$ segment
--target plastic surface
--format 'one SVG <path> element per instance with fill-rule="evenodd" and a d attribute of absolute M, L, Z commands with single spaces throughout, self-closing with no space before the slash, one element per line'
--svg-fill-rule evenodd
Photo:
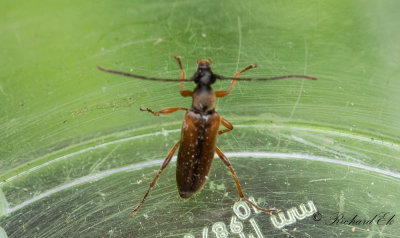
<path fill-rule="evenodd" d="M 245 237 L 258 237 L 399 237 L 400 155 L 400 113 L 399 31 L 398 1 L 372 1 L 307 1 L 248 1 L 244 2 L 196 1 L 50 2 L 39 3 L 7 1 L 0 11 L 0 169 L 0 236 L 7 237 Z M 132 219 L 127 213 L 137 205 L 169 150 L 178 139 L 183 112 L 156 117 L 138 110 L 139 106 L 149 107 L 155 110 L 173 106 L 190 107 L 191 99 L 179 97 L 179 83 L 149 82 L 108 75 L 96 69 L 96 65 L 123 71 L 158 77 L 179 77 L 179 69 L 172 55 L 182 55 L 183 66 L 189 77 L 195 71 L 197 58 L 212 58 L 214 73 L 230 76 L 252 62 L 259 66 L 243 75 L 257 77 L 290 74 L 308 74 L 319 78 L 317 82 L 299 79 L 271 82 L 238 82 L 230 95 L 217 101 L 217 111 L 236 128 L 218 139 L 218 145 L 230 159 L 246 195 L 253 197 L 259 206 L 279 208 L 287 215 L 294 214 L 291 220 L 281 225 L 279 218 L 257 212 L 237 201 L 237 190 L 229 170 L 216 157 L 207 185 L 197 196 L 186 201 L 179 200 L 175 182 L 175 162 L 171 163 L 162 175 L 143 206 Z M 229 88 L 229 82 L 216 82 L 214 89 Z M 186 83 L 185 89 L 193 89 L 193 83 Z M 310 213 L 300 214 L 305 207 Z"/>

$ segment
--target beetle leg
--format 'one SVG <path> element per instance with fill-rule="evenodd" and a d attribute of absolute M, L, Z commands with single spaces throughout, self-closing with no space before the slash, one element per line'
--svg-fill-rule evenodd
<path fill-rule="evenodd" d="M 167 114 L 175 112 L 179 110 L 183 110 L 187 111 L 188 110 L 187 108 L 179 107 L 165 108 L 160 111 L 158 111 L 156 112 L 149 108 L 144 109 L 140 107 L 140 111 L 146 111 L 153 114 L 155 116 L 159 116 L 161 114 Z"/>
<path fill-rule="evenodd" d="M 227 129 L 222 130 L 218 131 L 218 135 L 221 135 L 222 134 L 230 131 L 233 130 L 233 126 L 230 122 L 225 119 L 221 117 L 221 124 L 224 125 Z"/>
<path fill-rule="evenodd" d="M 257 205 L 244 196 L 242 190 L 235 172 L 229 160 L 217 146 L 216 148 L 216 152 L 225 165 L 229 168 L 232 174 L 236 184 L 238 190 L 239 196 L 239 200 L 243 200 L 249 204 L 250 205 L 259 210 L 270 214 L 273 213 L 277 213 L 280 211 L 277 209 L 268 209 L 262 208 Z"/>
<path fill-rule="evenodd" d="M 236 82 L 236 80 L 232 80 L 231 85 L 229 90 L 216 91 L 215 93 L 216 97 L 224 97 L 231 93 Z M 241 74 L 250 69 L 257 67 L 256 65 L 252 64 L 244 68 L 240 71 L 235 74 L 234 77 L 235 78 L 239 78 Z"/>
<path fill-rule="evenodd" d="M 180 92 L 181 96 L 186 97 L 191 97 L 193 93 L 192 91 L 188 90 L 183 90 L 183 86 L 184 82 L 182 81 L 181 80 L 180 87 Z M 181 57 L 179 56 L 174 56 L 174 57 L 177 61 L 180 69 L 181 71 L 181 76 L 180 74 L 181 79 L 185 79 L 185 71 L 183 69 L 181 61 Z"/>
<path fill-rule="evenodd" d="M 161 167 L 156 176 L 153 180 L 144 196 L 142 200 L 137 206 L 134 210 L 133 210 L 128 214 L 131 216 L 134 214 L 132 213 L 136 213 L 143 204 L 150 191 L 154 186 L 156 183 L 156 182 L 163 171 L 167 166 L 171 160 L 174 154 L 180 143 L 180 141 L 178 141 L 172 148 L 165 159 Z"/>

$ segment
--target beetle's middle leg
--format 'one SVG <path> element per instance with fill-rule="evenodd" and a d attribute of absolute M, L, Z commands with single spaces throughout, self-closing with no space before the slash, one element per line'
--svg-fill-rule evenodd
<path fill-rule="evenodd" d="M 230 131 L 233 130 L 233 126 L 230 122 L 225 119 L 221 117 L 221 124 L 225 126 L 226 128 L 226 129 L 218 131 L 218 135 L 221 135 L 222 134 Z"/>
<path fill-rule="evenodd" d="M 155 178 L 153 180 L 144 196 L 142 200 L 137 206 L 134 210 L 133 210 L 128 214 L 131 216 L 134 214 L 132 213 L 136 213 L 143 204 L 150 191 L 154 186 L 156 183 L 156 182 L 163 171 L 167 166 L 171 160 L 174 154 L 180 143 L 180 141 L 178 141 L 173 147 L 168 154 L 163 163 Z"/>
<path fill-rule="evenodd" d="M 224 97 L 231 93 L 236 82 L 236 80 L 232 80 L 231 85 L 229 90 L 225 90 L 217 91 L 215 93 L 216 97 Z M 235 78 L 239 78 L 241 74 L 250 69 L 257 67 L 256 65 L 252 64 L 244 68 L 240 71 L 235 74 L 234 77 Z"/>
<path fill-rule="evenodd" d="M 179 110 L 182 110 L 187 111 L 188 109 L 189 108 L 177 107 L 165 108 L 160 111 L 153 111 L 152 109 L 148 108 L 144 109 L 140 107 L 140 111 L 146 111 L 153 114 L 155 116 L 159 116 L 161 114 L 167 114 L 175 112 Z"/>
<path fill-rule="evenodd" d="M 225 165 L 229 168 L 232 174 L 236 184 L 238 191 L 240 200 L 243 200 L 252 206 L 259 210 L 270 214 L 273 213 L 277 213 L 280 211 L 277 209 L 268 209 L 262 208 L 257 205 L 244 196 L 243 192 L 235 172 L 229 160 L 217 146 L 216 148 L 216 152 Z"/>

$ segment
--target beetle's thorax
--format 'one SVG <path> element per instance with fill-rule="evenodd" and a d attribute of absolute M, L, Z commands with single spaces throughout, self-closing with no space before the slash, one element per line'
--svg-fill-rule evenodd
<path fill-rule="evenodd" d="M 216 97 L 214 92 L 210 86 L 201 84 L 198 84 L 193 93 L 192 107 L 190 108 L 196 112 L 203 114 L 211 114 L 215 109 L 215 101 Z"/>
<path fill-rule="evenodd" d="M 198 67 L 196 72 L 193 77 L 194 81 L 197 85 L 193 93 L 192 98 L 193 98 L 191 110 L 197 113 L 203 114 L 210 114 L 214 112 L 215 108 L 215 101 L 216 97 L 214 92 L 210 86 L 216 81 L 216 78 L 212 71 L 210 65 L 212 60 L 206 60 L 198 59 Z"/>

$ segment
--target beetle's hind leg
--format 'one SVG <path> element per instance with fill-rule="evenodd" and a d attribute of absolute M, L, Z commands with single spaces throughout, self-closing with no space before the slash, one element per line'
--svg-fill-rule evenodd
<path fill-rule="evenodd" d="M 243 193 L 237 177 L 235 172 L 229 160 L 217 146 L 216 148 L 216 152 L 225 165 L 229 168 L 232 174 L 236 184 L 238 190 L 239 196 L 239 200 L 243 200 L 252 206 L 259 210 L 270 214 L 273 213 L 277 213 L 280 211 L 277 209 L 268 209 L 262 208 L 257 205 L 251 201 L 246 197 L 245 197 Z"/>
<path fill-rule="evenodd" d="M 137 206 L 136 208 L 129 213 L 129 216 L 131 216 L 138 211 L 141 206 L 142 206 L 150 191 L 154 186 L 156 183 L 156 182 L 163 171 L 167 166 L 171 160 L 174 154 L 180 143 L 180 141 L 178 141 L 173 147 L 168 154 L 163 163 L 155 178 L 153 180 L 144 196 L 142 200 Z"/>
<path fill-rule="evenodd" d="M 189 108 L 177 107 L 165 108 L 160 111 L 153 111 L 152 109 L 148 108 L 143 109 L 143 108 L 139 107 L 140 111 L 146 111 L 153 114 L 155 116 L 159 116 L 161 114 L 169 114 L 175 112 L 179 110 L 182 110 L 187 111 L 188 109 Z"/>

